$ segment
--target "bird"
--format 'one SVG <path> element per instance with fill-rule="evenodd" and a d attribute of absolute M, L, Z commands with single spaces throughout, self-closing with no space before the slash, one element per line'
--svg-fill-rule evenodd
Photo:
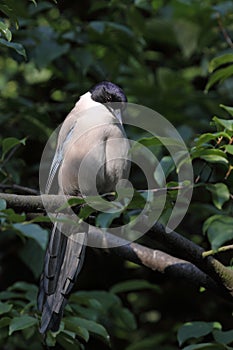
<path fill-rule="evenodd" d="M 123 90 L 115 84 L 109 81 L 103 81 L 90 88 L 88 92 L 82 95 L 64 121 L 59 132 L 55 154 L 49 172 L 45 193 L 49 194 L 55 181 L 58 181 L 58 194 L 87 196 L 115 191 L 120 180 L 129 178 L 130 163 L 128 159 L 129 145 L 122 122 L 122 113 L 126 106 L 127 98 Z M 39 332 L 45 335 L 50 330 L 54 332 L 58 331 L 69 296 L 72 291 L 83 264 L 87 239 L 87 233 L 80 228 L 80 233 L 78 227 L 55 221 L 50 237 L 44 260 L 44 265 L 40 280 L 37 302 L 38 310 L 42 313 Z"/>

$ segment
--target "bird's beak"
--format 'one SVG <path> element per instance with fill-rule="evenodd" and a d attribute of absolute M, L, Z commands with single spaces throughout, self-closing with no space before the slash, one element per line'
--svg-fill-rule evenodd
<path fill-rule="evenodd" d="M 109 109 L 113 115 L 118 121 L 122 126 L 122 114 L 121 109 L 113 109 L 112 107 L 108 106 Z"/>
<path fill-rule="evenodd" d="M 116 109 L 115 111 L 114 109 L 114 114 L 117 119 L 120 123 L 122 126 L 122 114 L 120 109 Z"/>

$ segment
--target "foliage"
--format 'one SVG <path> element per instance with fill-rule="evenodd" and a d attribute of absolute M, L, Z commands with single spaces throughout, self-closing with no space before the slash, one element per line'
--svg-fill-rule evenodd
<path fill-rule="evenodd" d="M 109 334 L 114 335 L 119 329 L 121 333 L 121 338 L 127 338 L 129 331 L 135 330 L 136 326 L 136 322 L 132 313 L 122 306 L 120 299 L 115 295 L 111 293 L 100 291 L 94 291 L 90 292 L 78 292 L 73 294 L 70 301 L 69 307 L 63 320 L 60 330 L 56 333 L 49 332 L 46 340 L 47 346 L 55 346 L 56 343 L 60 344 L 67 350 L 71 345 L 79 350 L 83 348 L 82 342 L 88 342 L 91 335 L 99 338 L 110 346 L 110 338 Z M 0 293 L 0 313 L 2 317 L 0 321 L 1 334 L 0 343 L 2 348 L 7 341 L 8 346 L 20 346 L 20 348 L 43 348 L 38 345 L 40 335 L 37 330 L 39 322 L 36 307 L 37 286 L 24 282 L 17 282 L 6 290 Z"/>
<path fill-rule="evenodd" d="M 167 1 L 158 0 L 96 1 L 77 2 L 68 1 L 56 3 L 52 1 L 5 0 L 0 3 L 0 71 L 0 144 L 1 148 L 0 167 L 0 189 L 15 184 L 37 189 L 39 161 L 45 144 L 54 127 L 60 123 L 80 95 L 96 82 L 108 79 L 123 86 L 130 102 L 141 104 L 157 110 L 175 125 L 189 148 L 193 163 L 195 182 L 193 198 L 187 214 L 177 230 L 213 254 L 224 246 L 232 243 L 233 125 L 232 89 L 233 85 L 232 24 L 232 1 L 175 0 Z M 58 346 L 65 349 L 107 349 L 148 350 L 157 349 L 170 350 L 177 349 L 178 344 L 186 350 L 197 349 L 232 349 L 232 309 L 214 295 L 200 292 L 182 281 L 167 280 L 161 276 L 130 263 L 90 251 L 78 284 L 78 291 L 71 295 L 59 333 L 49 333 L 46 341 L 49 346 Z M 48 235 L 44 224 L 6 207 L 6 203 L 0 199 L 0 216 L 1 224 L 0 241 L 1 281 L 0 306 L 0 344 L 2 349 L 42 349 L 43 343 L 38 331 L 39 316 L 35 304 L 38 282 Z M 168 198 L 160 222 L 166 222 L 177 195 L 177 172 L 171 158 L 159 140 L 136 129 L 127 127 L 127 135 L 149 148 L 158 158 L 165 174 L 168 188 Z M 126 220 L 145 204 L 145 196 L 141 193 L 136 193 L 127 211 L 122 210 Z M 132 180 L 136 189 L 146 189 L 145 180 L 136 167 L 132 171 Z M 115 218 L 100 214 L 97 218 L 98 226 L 110 225 Z M 218 256 L 227 265 L 231 264 L 232 254 Z M 84 206 L 82 213 L 84 219 L 92 212 L 90 208 Z"/>
<path fill-rule="evenodd" d="M 233 348 L 227 345 L 233 342 L 233 334 L 232 330 L 224 332 L 221 326 L 218 322 L 201 322 L 195 321 L 197 322 L 190 322 L 185 324 L 179 329 L 178 334 L 178 340 L 180 345 L 182 345 L 189 340 L 194 339 L 202 339 L 209 334 L 214 340 L 213 342 L 194 344 L 184 347 L 183 350 L 207 349 L 226 349 L 230 350 Z"/>

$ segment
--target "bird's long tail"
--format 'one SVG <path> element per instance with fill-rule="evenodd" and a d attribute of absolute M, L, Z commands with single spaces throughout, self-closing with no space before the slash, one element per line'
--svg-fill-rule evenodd
<path fill-rule="evenodd" d="M 67 235 L 67 227 L 64 231 L 64 224 L 60 223 L 56 223 L 54 225 L 45 257 L 44 270 L 41 277 L 38 298 L 38 308 L 42 313 L 40 331 L 41 333 L 45 333 L 49 330 L 54 331 L 58 330 L 65 306 L 69 295 L 74 285 L 83 263 L 87 237 L 87 232 L 76 232 L 78 228 L 70 224 L 68 230 L 69 233 Z"/>

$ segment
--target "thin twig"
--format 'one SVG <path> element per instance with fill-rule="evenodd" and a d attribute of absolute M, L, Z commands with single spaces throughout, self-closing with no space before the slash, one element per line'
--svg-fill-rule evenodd
<path fill-rule="evenodd" d="M 169 187 L 163 187 L 154 189 L 138 190 L 137 192 L 141 193 L 150 192 L 150 191 L 153 192 L 159 192 L 173 190 L 178 190 L 187 189 L 187 186 L 173 186 Z"/>
<path fill-rule="evenodd" d="M 216 254 L 221 252 L 225 252 L 231 250 L 233 250 L 233 245 L 226 245 L 228 246 L 224 246 L 219 248 L 215 250 L 211 250 L 203 252 L 202 255 L 204 257 L 205 257 Z"/>
<path fill-rule="evenodd" d="M 1 167 L 2 169 L 5 165 L 10 159 L 18 149 L 20 146 L 21 145 L 17 145 L 12 149 L 11 150 L 8 154 L 6 158 L 4 160 L 1 165 Z"/>
<path fill-rule="evenodd" d="M 0 184 L 0 189 L 5 190 L 3 191 L 11 189 L 9 190 L 12 190 L 20 191 L 22 193 L 27 193 L 37 195 L 39 195 L 39 191 L 34 189 L 23 186 L 22 186 L 15 184 L 10 185 L 4 184 Z"/>
<path fill-rule="evenodd" d="M 227 31 L 223 25 L 221 18 L 221 17 L 220 13 L 217 13 L 217 20 L 219 28 L 221 31 L 225 40 L 231 49 L 232 47 L 233 49 L 233 43 Z"/>

